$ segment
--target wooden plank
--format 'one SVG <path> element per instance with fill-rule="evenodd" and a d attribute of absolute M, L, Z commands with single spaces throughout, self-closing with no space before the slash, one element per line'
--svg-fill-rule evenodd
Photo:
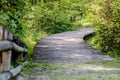
<path fill-rule="evenodd" d="M 2 40 L 3 36 L 3 28 L 0 24 L 0 42 Z"/>
<path fill-rule="evenodd" d="M 28 62 L 26 61 L 14 69 L 10 70 L 9 72 L 5 72 L 1 74 L 0 75 L 0 80 L 8 80 L 12 78 L 13 77 L 17 76 L 20 72 L 22 68 L 26 65 L 27 65 Z"/>
<path fill-rule="evenodd" d="M 6 51 L 2 52 L 2 61 L 3 71 L 7 71 L 10 70 L 11 63 L 11 59 L 12 51 L 10 50 L 8 51 Z M 8 30 L 3 30 L 5 31 L 4 34 L 4 40 L 12 40 L 13 38 L 12 32 L 11 34 Z"/>
<path fill-rule="evenodd" d="M 1 73 L 3 69 L 2 68 L 2 53 L 0 51 L 0 73 Z"/>
<path fill-rule="evenodd" d="M 3 51 L 2 54 L 2 63 L 3 71 L 9 71 L 10 67 L 9 58 L 10 55 L 8 55 L 8 51 Z"/>
<path fill-rule="evenodd" d="M 10 49 L 8 52 L 8 64 L 6 64 L 10 66 L 8 68 L 10 69 L 11 64 L 12 52 Z M 12 42 L 13 38 L 13 34 L 9 32 L 8 35 L 7 40 L 11 40 Z"/>
<path fill-rule="evenodd" d="M 9 32 L 8 36 L 8 40 L 12 41 L 13 39 L 13 34 Z"/>
<path fill-rule="evenodd" d="M 9 71 L 10 67 L 10 60 L 11 54 L 9 54 L 9 51 L 3 51 L 2 54 L 2 61 L 3 71 Z M 3 39 L 6 40 L 7 40 L 8 35 L 8 31 L 4 29 L 4 34 Z"/>
<path fill-rule="evenodd" d="M 0 73 L 1 73 L 3 69 L 2 68 L 2 52 L 0 52 Z M 0 42 L 2 39 L 3 33 L 3 29 L 1 24 L 0 26 Z"/>
<path fill-rule="evenodd" d="M 2 62 L 0 62 L 0 73 L 1 73 L 3 69 L 2 68 Z"/>
<path fill-rule="evenodd" d="M 9 41 L 0 41 L 0 53 L 1 51 L 10 50 L 15 50 L 13 51 L 23 53 L 21 52 L 26 53 L 29 51 L 25 48 L 21 47 L 13 42 Z"/>

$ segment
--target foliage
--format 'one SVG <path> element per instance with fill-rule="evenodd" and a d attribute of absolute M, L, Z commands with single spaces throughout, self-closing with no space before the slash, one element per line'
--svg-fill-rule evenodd
<path fill-rule="evenodd" d="M 0 5 L 1 10 L 0 11 L 0 23 L 1 23 L 7 26 L 15 35 L 19 37 L 24 41 L 26 42 L 30 51 L 30 55 L 32 54 L 33 48 L 36 42 L 41 38 L 46 36 L 50 34 L 58 33 L 71 30 L 78 29 L 83 26 L 97 26 L 95 27 L 96 31 L 96 36 L 91 40 L 92 44 L 100 50 L 113 56 L 115 56 L 119 55 L 120 50 L 119 45 L 120 47 L 120 30 L 119 32 L 120 26 L 120 14 L 119 16 L 120 8 L 120 1 L 118 0 L 102 0 L 98 1 L 94 0 L 93 1 L 89 0 L 16 0 L 18 1 L 12 0 L 1 0 Z"/>
<path fill-rule="evenodd" d="M 29 39 L 25 38 L 29 36 L 28 34 L 30 34 L 27 32 L 30 32 L 31 28 L 30 29 L 28 24 L 30 20 L 27 19 L 27 21 L 25 16 L 30 12 L 30 5 L 31 7 L 29 0 L 1 0 L 0 5 L 1 10 L 0 11 L 0 23 L 1 23 L 7 26 L 7 28 L 11 30 L 15 36 L 19 37 L 20 38 L 24 41 L 26 42 L 24 43 L 28 42 L 27 45 L 30 51 L 31 50 L 32 50 L 34 44 L 35 44 L 32 39 L 31 41 L 29 37 Z"/>
<path fill-rule="evenodd" d="M 32 68 L 40 66 L 39 65 L 39 63 L 34 63 L 30 61 L 29 61 L 27 65 L 28 66 L 26 66 L 21 70 L 26 74 L 33 75 Z"/>
<path fill-rule="evenodd" d="M 79 4 L 76 2 L 69 2 L 69 0 L 67 1 L 57 1 L 51 2 L 41 3 L 36 5 L 32 8 L 35 16 L 34 17 L 34 23 L 36 28 L 39 29 L 43 30 L 44 31 L 49 34 L 59 33 L 62 32 L 66 31 L 73 30 L 75 25 L 73 24 L 77 21 L 82 21 L 81 20 L 85 15 L 85 7 L 83 5 Z M 75 26 L 81 25 L 81 23 L 80 22 Z"/>
<path fill-rule="evenodd" d="M 29 61 L 27 66 L 26 66 L 22 69 L 23 73 L 29 75 L 34 75 L 32 74 L 36 75 L 37 74 L 33 71 L 35 67 L 37 70 L 37 67 L 40 71 L 43 70 L 55 70 L 62 67 L 62 64 L 58 64 L 46 63 L 37 63 L 30 61 Z"/>
<path fill-rule="evenodd" d="M 30 53 L 28 54 L 31 55 L 32 54 L 35 43 L 41 38 L 42 38 L 50 34 L 58 33 L 71 30 L 78 28 L 82 26 L 81 22 L 81 18 L 82 19 L 85 17 L 87 9 L 82 3 L 82 1 L 76 0 L 77 1 L 69 0 L 32 0 L 1 0 L 0 5 L 1 10 L 0 11 L 0 23 L 1 23 L 7 26 L 13 33 L 14 34 L 18 37 L 22 39 L 27 45 L 29 49 Z"/>
<path fill-rule="evenodd" d="M 104 52 L 106 52 L 111 55 L 115 57 L 118 55 L 120 55 L 119 52 L 120 54 L 120 14 L 119 16 L 120 10 L 120 1 L 118 0 L 117 1 L 111 0 L 106 0 L 101 4 L 103 5 L 101 9 L 101 11 L 102 15 L 100 15 L 101 17 L 101 23 L 98 24 L 98 27 L 96 27 L 97 32 L 97 36 L 99 37 L 98 43 L 99 45 L 99 49 L 103 51 Z"/>
<path fill-rule="evenodd" d="M 18 1 L 14 0 L 1 0 L 0 5 L 1 10 L 0 11 L 0 22 L 5 25 L 10 29 L 11 29 L 11 31 L 17 35 L 18 34 L 19 36 L 19 34 L 23 35 L 25 33 L 23 32 L 24 28 L 22 22 L 22 18 L 24 14 L 23 11 L 25 7 L 27 0 L 16 0 Z"/>

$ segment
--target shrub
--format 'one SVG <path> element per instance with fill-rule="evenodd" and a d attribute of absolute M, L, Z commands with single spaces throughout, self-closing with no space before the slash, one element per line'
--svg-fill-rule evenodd
<path fill-rule="evenodd" d="M 66 1 L 56 1 L 52 2 L 47 2 L 42 5 L 40 5 L 41 3 L 35 6 L 35 8 L 33 8 L 34 14 L 35 15 L 34 18 L 35 18 L 34 20 L 35 28 L 39 30 L 42 30 L 49 34 L 59 33 L 62 32 L 72 30 L 76 27 L 75 26 L 81 25 L 80 20 L 81 22 L 81 20 L 85 14 L 85 7 L 80 4 L 76 3 L 78 2 Z M 77 22 L 77 25 L 73 24 Z"/>
<path fill-rule="evenodd" d="M 24 11 L 27 1 L 29 0 L 1 0 L 0 5 L 1 10 L 0 11 L 0 23 L 1 23 L 7 26 L 12 32 L 18 36 L 19 36 L 20 33 L 23 37 L 24 33 L 25 32 L 23 32 L 25 27 L 23 26 L 22 19 L 23 21 L 23 16 L 26 14 L 22 12 Z"/>
<path fill-rule="evenodd" d="M 119 52 L 120 54 L 120 0 L 105 0 L 102 5 L 103 5 L 101 11 L 102 15 L 101 16 L 101 21 L 103 22 L 99 23 L 99 26 L 97 27 L 96 28 L 97 31 L 96 31 L 99 37 L 99 39 L 98 44 L 100 45 L 100 49 L 104 52 L 106 52 L 113 56 L 115 56 L 120 55 Z"/>

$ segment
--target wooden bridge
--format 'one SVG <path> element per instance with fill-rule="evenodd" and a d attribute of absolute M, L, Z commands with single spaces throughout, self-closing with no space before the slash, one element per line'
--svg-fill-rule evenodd
<path fill-rule="evenodd" d="M 5 28 L 6 27 L 0 24 L 0 80 L 7 80 L 11 79 L 19 74 L 23 66 L 25 66 L 27 63 L 26 58 L 27 58 L 26 56 L 28 52 L 29 51 L 25 48 L 27 48 L 26 46 L 22 41 L 15 37 L 14 36 L 10 31 Z M 19 65 L 15 66 L 16 67 L 11 69 L 12 63 L 14 64 L 16 62 L 22 60 L 20 59 L 25 58 L 23 63 Z"/>

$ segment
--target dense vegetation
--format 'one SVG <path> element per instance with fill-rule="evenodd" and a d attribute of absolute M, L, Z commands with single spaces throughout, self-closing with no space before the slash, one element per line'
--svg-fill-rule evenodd
<path fill-rule="evenodd" d="M 95 26 L 96 31 L 96 35 L 93 40 L 93 43 L 95 47 L 99 49 L 105 53 L 107 53 L 112 56 L 114 57 L 118 57 L 120 54 L 119 55 L 120 51 L 120 13 L 119 15 L 120 11 L 120 0 L 103 0 L 99 5 L 100 9 L 99 10 L 99 14 L 97 14 L 99 21 L 98 19 L 99 23 L 98 21 L 97 26 Z"/>
<path fill-rule="evenodd" d="M 30 52 L 31 55 L 33 47 L 35 43 L 36 42 L 41 38 L 51 34 L 58 33 L 71 30 L 77 29 L 77 28 L 82 26 L 81 22 L 80 22 L 83 17 L 84 19 L 87 10 L 86 10 L 85 6 L 78 1 L 63 0 L 59 1 L 52 1 L 43 0 L 39 1 L 35 0 L 29 1 L 31 0 L 19 0 L 15 1 L 7 0 L 2 0 L 0 3 L 0 9 L 1 7 L 0 14 L 0 22 L 8 27 L 15 35 L 19 37 L 26 42 L 29 48 Z"/>
<path fill-rule="evenodd" d="M 104 15 L 102 15 L 103 20 L 101 24 L 101 26 L 100 26 L 98 31 L 100 35 L 99 34 L 100 39 L 101 42 L 99 42 L 101 47 L 101 50 L 110 54 L 111 55 L 116 55 L 114 56 L 120 55 L 119 52 L 120 54 L 120 0 L 115 0 L 117 1 L 113 0 L 107 0 L 109 1 L 105 1 L 105 3 L 103 5 L 103 10 L 102 10 Z"/>
<path fill-rule="evenodd" d="M 51 34 L 78 29 L 82 27 L 86 27 L 93 26 L 95 27 L 96 33 L 94 37 L 91 42 L 94 46 L 95 47 L 103 51 L 104 52 L 109 54 L 113 56 L 118 56 L 120 52 L 120 14 L 119 16 L 120 10 L 120 0 L 1 0 L 0 3 L 0 23 L 1 23 L 7 26 L 14 34 L 22 39 L 28 46 L 30 51 L 30 55 L 31 55 L 33 48 L 36 42 L 41 38 Z"/>

